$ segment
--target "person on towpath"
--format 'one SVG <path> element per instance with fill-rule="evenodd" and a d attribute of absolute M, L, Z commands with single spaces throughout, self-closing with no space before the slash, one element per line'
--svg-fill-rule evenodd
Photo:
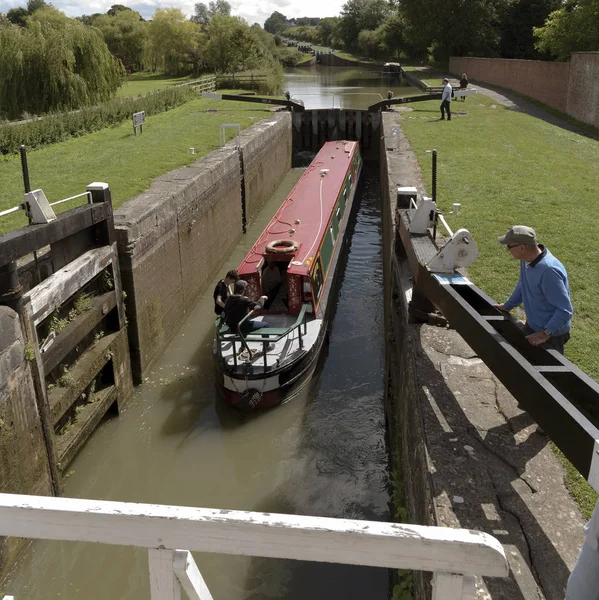
<path fill-rule="evenodd" d="M 444 78 L 441 82 L 445 85 L 442 94 L 442 99 L 440 107 L 441 112 L 441 116 L 440 120 L 445 120 L 445 112 L 447 112 L 447 121 L 451 120 L 451 111 L 452 89 L 448 79 Z"/>
<path fill-rule="evenodd" d="M 500 310 L 509 311 L 523 303 L 526 317 L 526 321 L 523 327 L 528 342 L 533 345 L 556 350 L 563 355 L 565 343 L 570 339 L 571 320 L 573 315 L 567 272 L 562 263 L 542 244 L 537 244 L 536 233 L 530 226 L 517 225 L 510 228 L 506 234 L 498 238 L 500 243 L 506 246 L 512 257 L 520 261 L 520 275 L 517 285 L 507 300 L 503 304 L 493 305 Z"/>

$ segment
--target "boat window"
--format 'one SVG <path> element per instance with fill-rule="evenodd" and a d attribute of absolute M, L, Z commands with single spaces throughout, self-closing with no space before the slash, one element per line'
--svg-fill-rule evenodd
<path fill-rule="evenodd" d="M 317 303 L 319 298 L 323 282 L 323 276 L 321 259 L 320 255 L 315 261 L 312 270 L 311 275 L 311 279 L 313 298 L 315 303 Z"/>
<path fill-rule="evenodd" d="M 338 221 L 340 220 L 341 211 L 341 207 L 339 206 L 336 212 L 336 216 Z"/>
<path fill-rule="evenodd" d="M 333 245 L 335 241 L 335 236 L 334 234 L 333 227 L 330 227 L 329 232 L 330 230 L 331 241 L 332 239 Z"/>

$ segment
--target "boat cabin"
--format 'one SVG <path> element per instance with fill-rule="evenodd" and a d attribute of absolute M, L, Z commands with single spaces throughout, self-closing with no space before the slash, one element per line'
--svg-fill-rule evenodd
<path fill-rule="evenodd" d="M 303 175 L 248 254 L 238 269 L 240 277 L 249 282 L 247 296 L 256 299 L 263 295 L 269 296 L 264 308 L 272 312 L 283 312 L 298 316 L 304 304 L 309 304 L 308 312 L 318 316 L 329 277 L 333 275 L 330 268 L 333 255 L 345 232 L 341 227 L 346 220 L 346 205 L 360 169 L 361 161 L 357 142 L 338 141 L 326 143 Z"/>

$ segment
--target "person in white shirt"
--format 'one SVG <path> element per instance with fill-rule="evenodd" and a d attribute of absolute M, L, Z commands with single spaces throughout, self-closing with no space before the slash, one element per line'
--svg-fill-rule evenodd
<path fill-rule="evenodd" d="M 441 116 L 440 120 L 445 120 L 445 112 L 447 112 L 447 121 L 451 120 L 451 110 L 452 88 L 447 78 L 443 78 L 442 83 L 444 84 L 444 88 L 442 94 L 442 101 L 440 107 L 441 112 Z"/>

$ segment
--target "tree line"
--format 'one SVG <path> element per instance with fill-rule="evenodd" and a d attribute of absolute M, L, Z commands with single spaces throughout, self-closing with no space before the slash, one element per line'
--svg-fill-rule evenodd
<path fill-rule="evenodd" d="M 281 62 L 288 61 L 290 55 L 300 55 L 285 48 L 257 24 L 250 26 L 241 17 L 231 16 L 231 5 L 225 0 L 196 4 L 194 15 L 189 19 L 177 8 L 161 8 L 156 10 L 151 20 L 147 21 L 136 11 L 122 5 L 113 5 L 106 13 L 70 18 L 43 0 L 29 0 L 26 8 L 13 8 L 0 17 L 0 118 L 17 118 L 25 113 L 40 114 L 53 110 L 68 110 L 103 101 L 113 96 L 128 72 L 148 70 L 174 76 L 195 75 L 206 73 L 230 73 L 248 69 L 266 70 L 272 75 L 282 74 Z"/>
<path fill-rule="evenodd" d="M 274 34 L 363 55 L 373 59 L 387 58 L 420 60 L 436 63 L 447 63 L 449 56 L 472 56 L 528 59 L 567 60 L 573 51 L 599 51 L 599 0 L 349 0 L 343 5 L 340 16 L 321 19 L 316 26 L 292 24 L 282 13 L 275 11 L 265 23 L 265 29 Z"/>

